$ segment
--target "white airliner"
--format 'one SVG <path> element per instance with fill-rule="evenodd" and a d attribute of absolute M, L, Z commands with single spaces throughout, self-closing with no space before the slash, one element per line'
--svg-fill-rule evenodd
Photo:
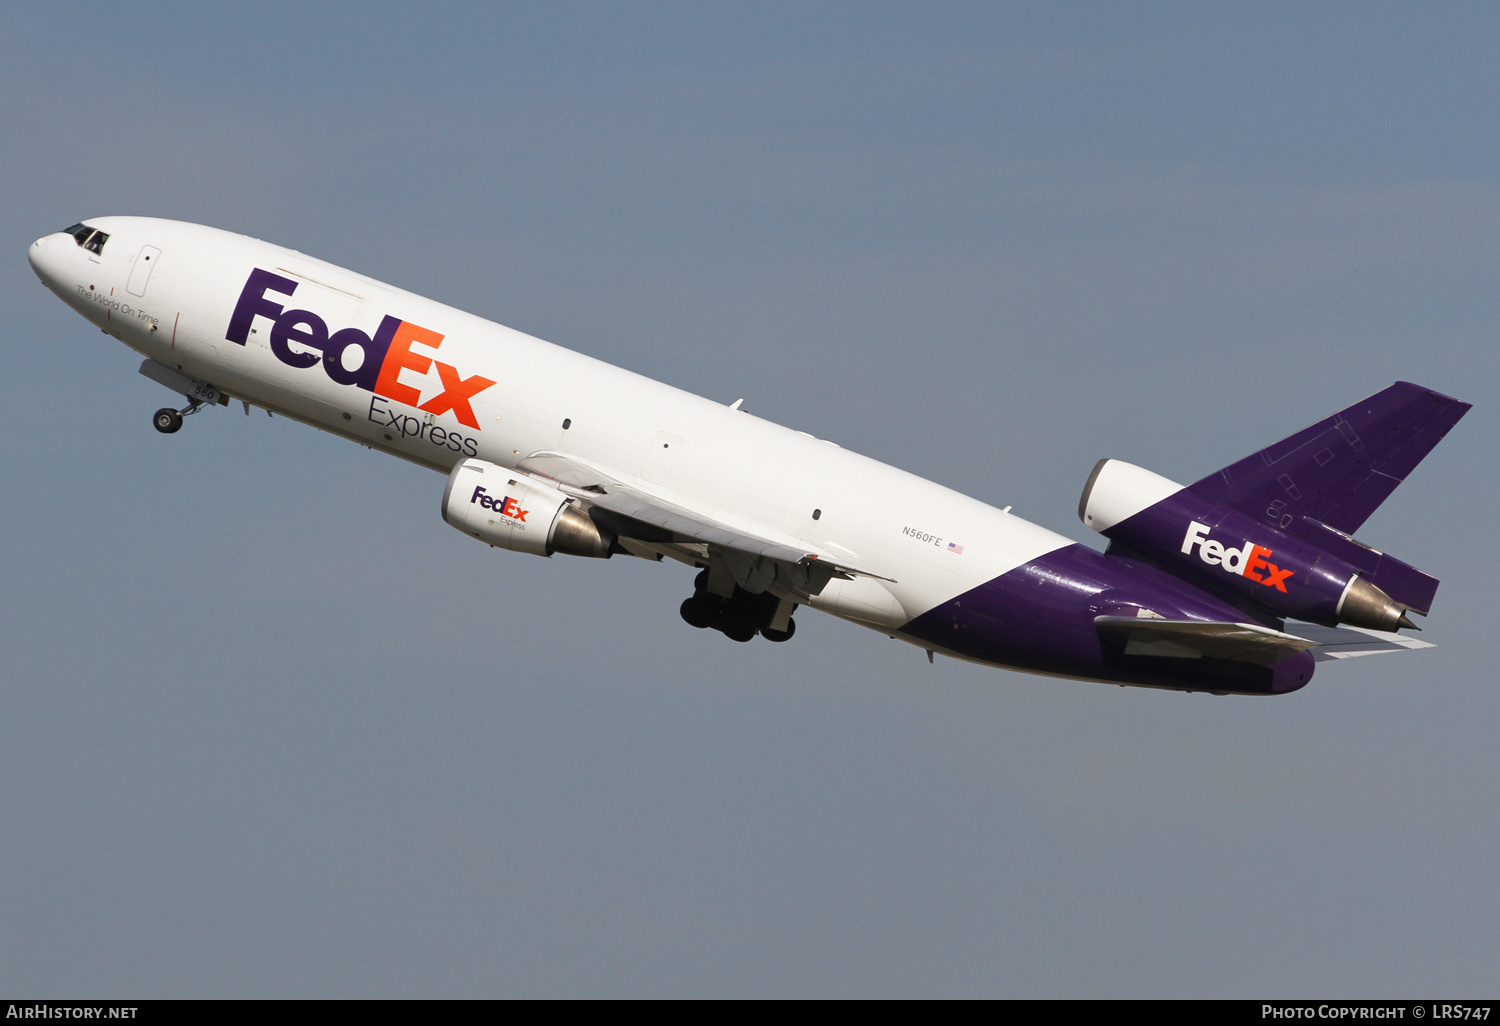
<path fill-rule="evenodd" d="M 286 248 L 209 227 L 144 217 L 97 217 L 36 240 L 28 257 L 42 283 L 83 317 L 145 357 L 140 372 L 186 398 L 186 406 L 156 411 L 156 430 L 176 433 L 187 415 L 235 401 L 277 413 L 446 474 L 440 508 L 448 524 L 492 546 L 542 556 L 667 558 L 698 570 L 682 619 L 737 641 L 790 639 L 798 606 L 811 606 L 946 656 L 1036 673 L 1129 685 L 1220 693 L 1273 694 L 1297 690 L 1311 679 L 1314 661 L 1429 646 L 1395 632 L 1429 611 L 1437 580 L 1352 539 L 1352 533 L 1470 406 L 1410 383 L 1399 383 L 1188 487 L 1120 461 L 1102 460 L 1086 484 L 1078 515 L 1111 541 L 1103 553 L 934 483 L 726 405 L 687 393 Z"/>

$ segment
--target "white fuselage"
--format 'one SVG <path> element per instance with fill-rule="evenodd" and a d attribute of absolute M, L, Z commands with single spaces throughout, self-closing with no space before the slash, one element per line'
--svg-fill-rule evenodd
<path fill-rule="evenodd" d="M 928 609 L 1069 543 L 1068 539 L 940 485 L 820 440 L 283 247 L 209 227 L 152 218 L 102 217 L 87 222 L 111 235 L 101 255 L 88 252 L 60 233 L 35 243 L 31 262 L 50 289 L 86 318 L 143 355 L 240 399 L 444 473 L 468 456 L 513 469 L 537 451 L 562 452 L 603 469 L 633 486 L 710 519 L 871 570 L 888 581 L 866 576 L 834 581 L 809 604 L 889 633 Z M 387 316 L 430 332 L 408 347 L 413 358 L 393 379 L 405 402 L 334 380 L 321 364 L 293 367 L 271 350 L 271 318 L 255 316 L 243 347 L 225 335 L 248 278 L 256 268 L 296 282 L 293 295 L 267 294 L 267 299 L 316 313 L 331 332 L 354 327 L 372 337 Z M 422 411 L 454 381 L 478 376 L 493 381 L 457 409 Z M 316 356 L 293 337 L 282 348 Z M 445 383 L 437 363 L 446 363 L 450 380 Z"/>

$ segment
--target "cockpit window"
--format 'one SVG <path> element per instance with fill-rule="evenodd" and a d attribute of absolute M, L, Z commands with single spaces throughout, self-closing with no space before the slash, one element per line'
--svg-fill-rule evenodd
<path fill-rule="evenodd" d="M 78 223 L 64 230 L 65 233 L 71 235 L 75 240 L 76 244 L 96 254 L 101 254 L 109 235 L 101 231 L 97 231 L 92 227 L 82 223 Z"/>

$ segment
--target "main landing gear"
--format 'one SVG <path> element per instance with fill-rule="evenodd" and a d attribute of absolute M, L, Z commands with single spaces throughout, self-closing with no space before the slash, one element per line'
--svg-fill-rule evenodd
<path fill-rule="evenodd" d="M 685 622 L 697 628 L 714 628 L 736 642 L 750 642 L 757 634 L 773 642 L 785 642 L 795 635 L 795 622 L 786 614 L 784 628 L 776 629 L 771 626 L 780 611 L 782 600 L 769 592 L 754 595 L 736 586 L 731 597 L 726 599 L 708 592 L 707 587 L 709 572 L 705 569 L 696 578 L 694 595 L 681 604 L 680 613 Z"/>

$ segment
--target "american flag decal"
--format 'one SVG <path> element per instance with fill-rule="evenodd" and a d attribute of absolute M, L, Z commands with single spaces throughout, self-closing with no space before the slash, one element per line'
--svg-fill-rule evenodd
<path fill-rule="evenodd" d="M 950 552 L 961 555 L 964 551 L 964 547 L 955 543 L 950 542 L 947 547 Z"/>

